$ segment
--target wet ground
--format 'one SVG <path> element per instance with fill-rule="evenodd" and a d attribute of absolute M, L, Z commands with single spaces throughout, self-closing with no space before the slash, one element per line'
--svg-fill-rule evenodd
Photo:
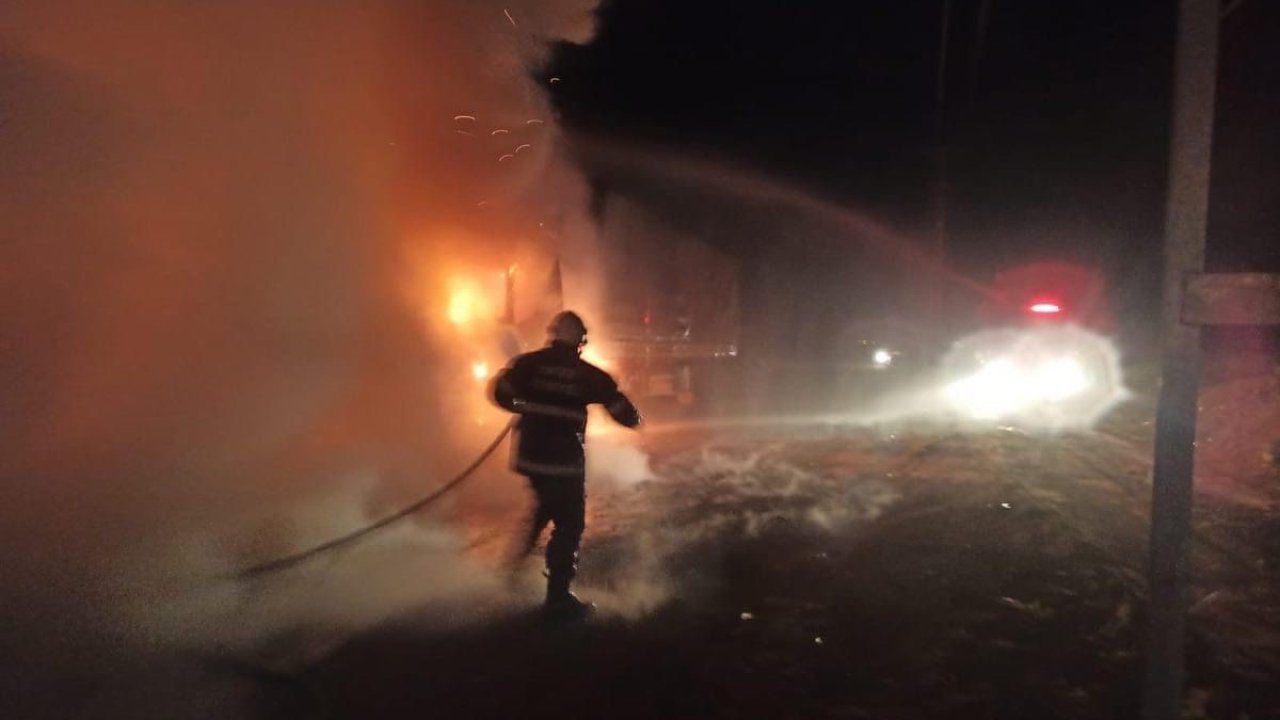
<path fill-rule="evenodd" d="M 1149 496 L 1150 402 L 1136 401 L 1116 411 L 1097 431 L 1041 435 L 1006 426 L 964 431 L 944 425 L 870 429 L 828 424 L 655 430 L 644 436 L 655 477 L 637 485 L 594 487 L 580 585 L 601 605 L 599 615 L 582 624 L 547 623 L 536 613 L 537 589 L 529 586 L 513 604 L 480 615 L 426 609 L 357 636 L 305 672 L 261 684 L 266 716 L 354 718 L 448 717 L 679 718 L 1133 718 L 1138 712 L 1145 610 L 1145 571 Z M 1246 500 L 1229 483 L 1199 488 L 1187 718 L 1280 718 L 1280 526 L 1272 483 L 1254 483 Z"/>

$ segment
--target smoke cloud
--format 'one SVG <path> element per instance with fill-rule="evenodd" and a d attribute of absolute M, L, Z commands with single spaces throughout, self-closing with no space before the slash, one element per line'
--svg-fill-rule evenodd
<path fill-rule="evenodd" d="M 38 694 L 63 686 L 68 667 L 102 660 L 84 646 L 247 645 L 295 627 L 370 622 L 407 605 L 446 600 L 490 587 L 438 518 L 399 529 L 334 561 L 338 576 L 303 570 L 277 589 L 226 583 L 227 574 L 360 524 L 426 491 L 467 461 L 494 429 L 458 348 L 485 341 L 460 330 L 447 311 L 460 276 L 477 267 L 501 271 L 514 261 L 531 263 L 593 242 L 582 181 L 562 159 L 554 117 L 534 78 L 549 40 L 589 38 L 594 1 L 442 0 L 193 3 L 176 0 L 17 0 L 0 7 L 0 373 L 6 400 L 0 407 L 0 580 L 5 586 L 3 653 L 25 658 L 15 682 Z M 68 702 L 87 713 L 98 701 L 95 680 Z"/>

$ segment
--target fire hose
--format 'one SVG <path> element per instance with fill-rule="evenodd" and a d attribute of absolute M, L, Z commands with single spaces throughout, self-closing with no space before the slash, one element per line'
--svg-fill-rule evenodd
<path fill-rule="evenodd" d="M 321 555 L 356 542 L 430 506 L 468 480 L 492 455 L 511 432 L 516 422 L 513 418 L 499 433 L 489 445 L 485 447 L 477 457 L 457 475 L 428 495 L 395 512 L 372 523 L 307 549 L 250 567 L 237 573 L 236 577 L 241 579 L 254 578 L 288 569 Z"/>

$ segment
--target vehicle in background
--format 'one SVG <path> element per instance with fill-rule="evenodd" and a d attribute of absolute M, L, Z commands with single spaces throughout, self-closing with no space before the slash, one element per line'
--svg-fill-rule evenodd
<path fill-rule="evenodd" d="M 996 274 L 991 295 L 981 309 L 982 322 L 987 327 L 1014 327 L 1032 325 L 1077 325 L 1105 335 L 1115 332 L 1115 320 L 1108 304 L 1105 283 L 1101 274 L 1089 268 L 1064 262 L 1039 262 L 1011 268 Z"/>
<path fill-rule="evenodd" d="M 981 421 L 1006 421 L 1047 428 L 1087 427 L 1128 396 L 1117 350 L 1107 336 L 1114 334 L 1116 324 L 1107 300 L 1103 278 L 1094 270 L 1068 263 L 1042 262 L 1012 268 L 998 274 L 987 301 L 979 308 L 983 329 L 955 341 L 940 361 L 944 400 L 960 414 Z"/>

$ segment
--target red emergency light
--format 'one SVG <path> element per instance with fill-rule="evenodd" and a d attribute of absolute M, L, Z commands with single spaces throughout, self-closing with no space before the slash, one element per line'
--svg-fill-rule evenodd
<path fill-rule="evenodd" d="M 1061 311 L 1061 307 L 1057 303 L 1049 302 L 1038 302 L 1029 306 L 1030 313 L 1039 314 L 1059 314 Z"/>

